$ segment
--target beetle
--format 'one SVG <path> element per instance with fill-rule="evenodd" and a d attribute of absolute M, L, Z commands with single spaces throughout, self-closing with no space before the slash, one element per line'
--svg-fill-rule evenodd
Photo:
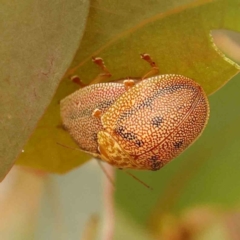
<path fill-rule="evenodd" d="M 112 165 L 121 169 L 126 168 L 148 170 L 158 170 L 181 153 L 199 137 L 203 131 L 207 123 L 209 116 L 209 106 L 208 99 L 202 87 L 197 83 L 191 79 L 181 75 L 171 74 L 156 75 L 158 72 L 158 68 L 155 63 L 147 53 L 140 56 L 149 63 L 152 68 L 141 80 L 131 79 L 126 79 L 120 82 L 115 82 L 97 83 L 104 80 L 111 75 L 105 65 L 101 58 L 93 58 L 93 61 L 104 71 L 94 79 L 91 84 L 80 89 L 62 100 L 60 104 L 62 121 L 64 126 L 82 150 Z M 79 81 L 78 77 L 74 77 L 75 81 Z"/>

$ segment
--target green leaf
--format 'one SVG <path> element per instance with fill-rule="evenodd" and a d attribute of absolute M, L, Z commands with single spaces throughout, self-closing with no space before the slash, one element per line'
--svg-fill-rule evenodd
<path fill-rule="evenodd" d="M 0 110 L 0 130 L 1 134 L 0 141 L 0 181 L 10 169 L 19 154 L 36 126 L 37 122 L 43 114 L 50 102 L 58 85 L 60 80 L 69 66 L 82 36 L 88 12 L 88 2 L 79 0 L 71 1 L 63 0 L 45 1 L 47 0 L 40 1 L 27 0 L 18 2 L 10 1 L 0 1 L 1 5 L 0 23 L 1 39 L 0 53 L 1 57 L 1 66 L 0 97 L 1 101 Z M 36 152 L 27 156 L 33 163 Z M 36 139 L 33 148 L 40 144 L 39 139 Z M 47 139 L 42 139 L 47 145 Z M 51 157 L 50 152 L 47 157 Z M 43 147 L 41 150 L 46 151 Z"/>
<path fill-rule="evenodd" d="M 240 31 L 239 0 L 220 0 L 212 1 L 208 0 L 158 1 L 137 0 L 129 1 L 92 1 L 84 37 L 72 63 L 53 100 L 26 147 L 26 153 L 18 160 L 23 164 L 36 167 L 54 172 L 65 172 L 85 162 L 90 157 L 59 146 L 55 142 L 70 146 L 74 144 L 66 132 L 57 127 L 61 122 L 59 115 L 59 107 L 56 103 L 77 89 L 66 77 L 77 74 L 86 84 L 99 74 L 99 70 L 91 61 L 91 56 L 98 56 L 102 57 L 113 76 L 110 80 L 114 80 L 131 76 L 140 77 L 149 71 L 149 66 L 140 58 L 139 53 L 149 53 L 158 65 L 161 74 L 172 73 L 185 75 L 195 80 L 201 84 L 209 95 L 221 87 L 239 71 L 239 64 L 232 65 L 219 55 L 213 46 L 210 32 L 214 29 L 230 29 L 234 31 Z M 34 156 L 34 160 L 30 157 Z"/>

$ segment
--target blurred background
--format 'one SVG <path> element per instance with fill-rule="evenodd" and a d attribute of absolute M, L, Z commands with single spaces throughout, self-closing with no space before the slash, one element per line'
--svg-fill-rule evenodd
<path fill-rule="evenodd" d="M 150 190 L 132 178 L 123 171 L 116 170 L 116 183 L 114 195 L 114 217 L 115 221 L 114 234 L 114 240 L 143 239 L 150 240 L 154 239 L 179 240 L 185 239 L 218 240 L 240 239 L 240 189 L 239 185 L 240 159 L 240 97 L 239 93 L 240 85 L 240 75 L 236 75 L 233 79 L 217 92 L 209 97 L 211 109 L 210 121 L 202 136 L 188 149 L 180 156 L 160 170 L 155 172 L 145 171 L 130 171 L 154 189 Z M 17 166 L 12 169 L 0 187 L 0 196 L 1 222 L 0 226 L 1 240 L 36 239 L 102 239 L 104 226 L 106 222 L 106 195 L 106 186 L 110 183 L 94 159 L 65 175 L 52 175 L 26 168 Z"/>

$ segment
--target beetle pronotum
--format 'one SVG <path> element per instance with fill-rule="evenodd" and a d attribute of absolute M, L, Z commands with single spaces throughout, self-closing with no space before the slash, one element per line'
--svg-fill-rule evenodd
<path fill-rule="evenodd" d="M 78 144 L 80 149 L 93 155 L 94 157 L 99 158 L 118 168 L 127 168 L 149 170 L 158 170 L 168 162 L 176 157 L 200 136 L 207 123 L 209 115 L 209 106 L 207 97 L 204 91 L 200 85 L 194 81 L 182 75 L 170 74 L 150 76 L 158 72 L 158 68 L 148 54 L 141 54 L 142 58 L 151 64 L 152 69 L 141 80 L 127 79 L 123 80 L 122 83 L 115 82 L 101 83 L 96 83 L 102 81 L 111 75 L 108 71 L 101 58 L 94 58 L 93 61 L 101 67 L 104 72 L 97 76 L 90 85 L 82 88 L 61 101 L 61 116 L 65 127 Z"/>

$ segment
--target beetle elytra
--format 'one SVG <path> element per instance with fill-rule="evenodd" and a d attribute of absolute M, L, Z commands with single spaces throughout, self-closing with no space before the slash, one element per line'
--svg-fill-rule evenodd
<path fill-rule="evenodd" d="M 176 157 L 198 138 L 206 126 L 209 116 L 209 106 L 207 97 L 204 91 L 200 85 L 191 79 L 181 75 L 172 74 L 158 75 L 151 77 L 150 76 L 158 72 L 158 68 L 148 54 L 143 54 L 142 58 L 151 64 L 152 69 L 143 77 L 142 81 L 136 81 L 133 79 L 127 79 L 121 83 L 95 83 L 101 81 L 110 75 L 103 62 L 100 58 L 94 59 L 97 64 L 101 67 L 104 73 L 99 75 L 93 82 L 94 83 L 79 90 L 67 97 L 61 101 L 61 116 L 65 127 L 70 133 L 81 149 L 91 154 L 95 157 L 99 158 L 118 168 L 127 168 L 149 170 L 157 170 Z"/>

